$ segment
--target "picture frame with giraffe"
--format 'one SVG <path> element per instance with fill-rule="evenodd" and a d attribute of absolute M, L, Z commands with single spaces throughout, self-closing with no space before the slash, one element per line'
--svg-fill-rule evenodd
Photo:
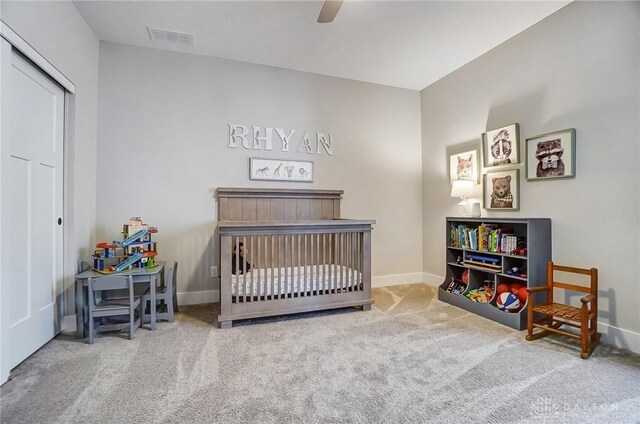
<path fill-rule="evenodd" d="M 276 159 L 254 158 L 250 158 L 250 180 L 256 180 L 279 181 L 304 182 L 313 182 L 313 161 L 297 160 Z"/>

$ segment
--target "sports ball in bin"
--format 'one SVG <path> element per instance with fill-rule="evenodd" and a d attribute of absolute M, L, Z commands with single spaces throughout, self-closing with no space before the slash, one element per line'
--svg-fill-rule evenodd
<path fill-rule="evenodd" d="M 521 304 L 525 304 L 527 300 L 528 296 L 527 288 L 525 287 L 521 287 L 516 294 L 519 299 L 521 303 Z"/>
<path fill-rule="evenodd" d="M 498 285 L 497 289 L 497 293 L 500 294 L 507 292 L 511 292 L 511 287 L 510 285 L 505 283 L 502 283 Z"/>
<path fill-rule="evenodd" d="M 511 312 L 517 312 L 520 308 L 520 301 L 517 296 L 511 293 L 506 292 L 499 295 L 496 302 L 497 306 L 500 310 Z"/>
<path fill-rule="evenodd" d="M 523 285 L 519 283 L 513 283 L 510 285 L 511 291 L 512 293 L 518 295 L 518 291 L 523 287 Z"/>
<path fill-rule="evenodd" d="M 464 284 L 468 284 L 469 282 L 469 270 L 467 269 L 463 271 L 462 276 L 462 280 Z"/>

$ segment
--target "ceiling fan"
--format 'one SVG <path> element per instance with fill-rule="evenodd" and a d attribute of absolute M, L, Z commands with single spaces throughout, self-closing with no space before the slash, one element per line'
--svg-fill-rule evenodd
<path fill-rule="evenodd" d="M 326 0 L 324 3 L 317 20 L 318 23 L 328 23 L 332 22 L 335 18 L 344 0 Z"/>

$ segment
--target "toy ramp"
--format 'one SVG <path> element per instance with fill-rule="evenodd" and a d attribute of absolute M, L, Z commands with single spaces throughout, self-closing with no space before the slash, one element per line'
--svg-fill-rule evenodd
<path fill-rule="evenodd" d="M 140 238 L 146 235 L 149 231 L 148 229 L 144 229 L 137 232 L 126 239 L 122 241 L 114 241 L 114 243 L 120 246 L 128 246 L 133 243 L 137 242 Z"/>

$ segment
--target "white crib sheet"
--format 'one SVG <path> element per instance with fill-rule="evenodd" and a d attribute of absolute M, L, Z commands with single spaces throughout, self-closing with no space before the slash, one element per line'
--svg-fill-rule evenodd
<path fill-rule="evenodd" d="M 271 268 L 264 268 L 252 269 L 247 274 L 232 275 L 232 296 L 249 296 L 252 292 L 254 296 L 266 296 L 322 290 L 329 290 L 349 288 L 358 285 L 361 281 L 361 273 L 349 267 L 332 264 L 311 265 L 303 267 Z"/>

